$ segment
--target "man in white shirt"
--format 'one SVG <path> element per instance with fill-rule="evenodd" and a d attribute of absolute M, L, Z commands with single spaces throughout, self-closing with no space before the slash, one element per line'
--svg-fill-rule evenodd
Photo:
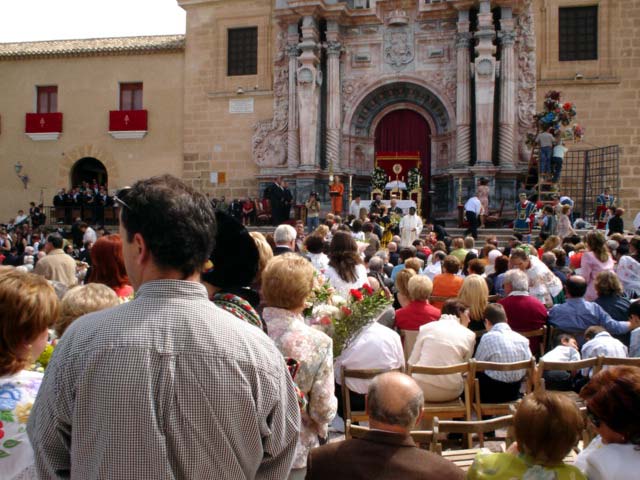
<path fill-rule="evenodd" d="M 423 269 L 422 274 L 427 276 L 432 282 L 436 275 L 443 273 L 442 270 L 442 262 L 446 256 L 445 252 L 439 250 L 434 252 L 429 259 L 428 265 Z"/>
<path fill-rule="evenodd" d="M 557 183 L 560 177 L 562 169 L 564 157 L 569 148 L 564 147 L 562 139 L 555 147 L 553 147 L 552 153 L 551 164 L 552 182 Z"/>
<path fill-rule="evenodd" d="M 423 228 L 423 223 L 421 218 L 416 213 L 416 207 L 410 207 L 408 214 L 401 219 L 399 226 L 401 237 L 401 247 L 407 247 L 412 246 L 414 241 L 418 239 Z"/>
<path fill-rule="evenodd" d="M 628 358 L 628 348 L 621 342 L 606 331 L 604 327 L 598 326 L 592 326 L 586 329 L 584 336 L 586 342 L 582 347 L 581 353 L 583 359 L 594 358 L 600 355 L 607 357 L 624 358 Z M 583 375 L 587 376 L 591 374 L 590 369 L 583 369 Z"/>
<path fill-rule="evenodd" d="M 93 245 L 97 240 L 97 235 L 95 231 L 89 226 L 84 222 L 79 225 L 80 230 L 83 234 L 83 245 L 87 247 L 87 244 Z"/>
<path fill-rule="evenodd" d="M 404 366 L 404 356 L 400 336 L 393 330 L 376 322 L 372 322 L 357 335 L 334 361 L 334 375 L 336 383 L 335 393 L 338 400 L 338 415 L 343 418 L 343 410 L 341 389 L 342 379 L 341 371 L 343 366 L 347 369 L 396 369 Z M 347 379 L 347 385 L 350 391 L 351 410 L 364 410 L 364 399 L 369 387 L 370 380 L 356 379 Z"/>
<path fill-rule="evenodd" d="M 481 338 L 475 356 L 476 360 L 501 363 L 509 363 L 527 360 L 531 359 L 531 353 L 528 339 L 512 330 L 507 323 L 507 317 L 504 308 L 499 304 L 489 304 L 486 309 L 484 322 L 487 332 Z M 518 399 L 521 381 L 526 372 L 523 370 L 503 372 L 489 370 L 485 372 L 479 372 L 477 376 L 480 386 L 480 396 L 483 402 L 496 403 L 512 401 Z"/>
<path fill-rule="evenodd" d="M 555 339 L 555 347 L 540 358 L 546 362 L 571 362 L 580 361 L 581 357 L 576 339 L 573 335 L 566 333 L 559 333 Z M 545 381 L 545 385 L 548 390 L 565 391 L 569 391 L 573 390 L 576 384 L 573 377 L 574 372 L 558 370 L 548 370 L 543 372 L 543 377 Z"/>
<path fill-rule="evenodd" d="M 352 201 L 349 208 L 349 215 L 353 215 L 355 218 L 359 218 L 360 211 L 361 205 L 361 197 L 358 193 Z"/>
<path fill-rule="evenodd" d="M 466 217 L 469 224 L 469 228 L 465 232 L 465 236 L 470 233 L 473 238 L 476 239 L 478 238 L 477 231 L 479 224 L 479 217 L 482 210 L 482 206 L 480 201 L 476 194 L 470 198 L 466 201 L 464 208 Z"/>

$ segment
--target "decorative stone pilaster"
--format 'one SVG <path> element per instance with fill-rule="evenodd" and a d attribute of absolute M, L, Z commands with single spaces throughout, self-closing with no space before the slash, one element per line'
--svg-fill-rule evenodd
<path fill-rule="evenodd" d="M 299 51 L 297 28 L 297 23 L 295 26 L 295 37 L 289 39 L 294 41 L 288 44 L 287 48 L 287 52 L 289 60 L 288 83 L 288 145 L 287 164 L 289 168 L 297 168 L 300 162 L 299 147 L 297 88 L 296 76 Z M 292 37 L 291 33 L 288 37 Z"/>
<path fill-rule="evenodd" d="M 511 13 L 511 8 L 502 8 L 501 31 L 499 35 L 501 42 L 500 82 L 501 82 L 500 94 L 499 131 L 498 135 L 499 143 L 499 166 L 510 168 L 514 167 L 515 143 L 516 111 L 516 67 L 514 47 L 515 40 L 514 23 Z"/>
<path fill-rule="evenodd" d="M 459 11 L 458 32 L 456 42 L 457 68 L 456 113 L 456 152 L 455 167 L 465 167 L 470 165 L 471 159 L 471 108 L 470 85 L 470 48 L 472 35 L 469 31 L 469 11 Z"/>
<path fill-rule="evenodd" d="M 476 167 L 492 166 L 493 126 L 494 101 L 495 85 L 495 47 L 492 43 L 495 37 L 495 31 L 489 0 L 481 0 L 478 16 L 478 29 L 475 35 L 478 41 L 476 48 L 475 71 L 475 94 L 476 116 L 476 150 L 477 154 Z"/>
<path fill-rule="evenodd" d="M 329 21 L 327 24 L 327 74 L 328 78 L 327 99 L 328 103 L 327 114 L 327 121 L 326 144 L 327 166 L 331 163 L 334 168 L 341 166 L 340 153 L 341 98 L 340 71 L 340 57 L 342 49 L 342 45 L 338 42 L 338 26 L 336 21 Z"/>
<path fill-rule="evenodd" d="M 301 52 L 299 59 L 299 67 L 297 71 L 299 135 L 300 143 L 300 169 L 314 169 L 319 163 L 316 158 L 318 135 L 318 113 L 320 94 L 320 87 L 322 83 L 322 72 L 318 68 L 318 46 L 319 34 L 316 20 L 310 16 L 304 16 L 302 26 L 302 41 L 299 45 Z"/>

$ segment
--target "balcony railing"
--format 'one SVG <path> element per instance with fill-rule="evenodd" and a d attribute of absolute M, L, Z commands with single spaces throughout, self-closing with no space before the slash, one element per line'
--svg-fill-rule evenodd
<path fill-rule="evenodd" d="M 63 115 L 60 111 L 55 113 L 27 113 L 25 121 L 25 134 L 35 141 L 46 140 L 57 140 L 62 132 L 63 120 Z"/>
<path fill-rule="evenodd" d="M 140 139 L 144 137 L 148 131 L 147 110 L 118 110 L 109 112 L 109 134 L 116 139 Z"/>

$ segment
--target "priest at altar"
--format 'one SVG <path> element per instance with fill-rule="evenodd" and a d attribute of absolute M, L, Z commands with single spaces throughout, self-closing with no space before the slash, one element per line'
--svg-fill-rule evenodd
<path fill-rule="evenodd" d="M 422 220 L 419 215 L 416 214 L 416 208 L 411 207 L 408 214 L 403 217 L 400 222 L 399 227 L 401 238 L 401 247 L 406 247 L 411 246 L 416 239 L 418 239 L 423 228 Z"/>

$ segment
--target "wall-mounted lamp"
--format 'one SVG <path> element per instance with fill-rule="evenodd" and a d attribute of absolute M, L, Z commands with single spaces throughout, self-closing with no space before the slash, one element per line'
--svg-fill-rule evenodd
<path fill-rule="evenodd" d="M 240 86 L 238 87 L 237 88 L 236 93 L 239 95 L 241 95 L 245 93 L 243 88 Z"/>
<path fill-rule="evenodd" d="M 576 73 L 575 76 L 575 80 L 582 80 L 584 78 L 583 74 L 579 73 Z"/>
<path fill-rule="evenodd" d="M 24 186 L 24 189 L 27 189 L 29 181 L 30 180 L 28 175 L 22 175 L 23 165 L 19 162 L 18 162 L 14 165 L 14 169 L 17 176 L 22 182 Z"/>

